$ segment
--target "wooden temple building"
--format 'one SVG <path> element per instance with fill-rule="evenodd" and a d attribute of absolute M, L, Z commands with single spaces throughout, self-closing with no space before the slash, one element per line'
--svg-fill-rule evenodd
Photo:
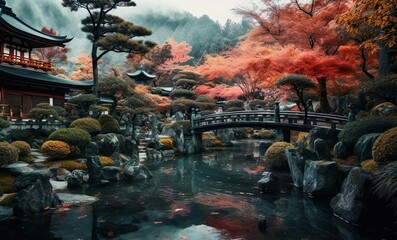
<path fill-rule="evenodd" d="M 43 33 L 33 28 L 22 21 L 13 13 L 12 9 L 6 6 L 5 0 L 0 0 L 0 104 L 0 115 L 4 116 L 8 116 L 14 119 L 20 119 L 27 118 L 27 114 L 36 104 L 45 102 L 58 106 L 63 106 L 65 99 L 65 95 L 71 90 L 91 90 L 93 85 L 92 81 L 82 82 L 65 79 L 54 76 L 48 73 L 54 69 L 51 63 L 38 60 L 32 58 L 32 51 L 36 48 L 43 48 L 59 46 L 64 47 L 66 43 L 73 39 L 65 36 L 54 36 Z"/>

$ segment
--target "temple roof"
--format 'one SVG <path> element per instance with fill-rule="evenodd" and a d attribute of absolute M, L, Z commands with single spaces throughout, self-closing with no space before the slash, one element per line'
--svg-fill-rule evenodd
<path fill-rule="evenodd" d="M 22 68 L 14 67 L 0 64 L 0 75 L 2 80 L 11 80 L 17 82 L 38 84 L 39 85 L 52 86 L 64 88 L 69 89 L 90 89 L 93 85 L 93 81 L 75 81 L 57 77 L 49 74 L 45 72 L 38 71 Z"/>
<path fill-rule="evenodd" d="M 17 17 L 10 7 L 5 6 L 4 1 L 0 1 L 0 31 L 8 33 L 9 35 L 13 35 L 25 40 L 28 40 L 31 48 L 35 48 L 55 46 L 64 46 L 64 44 L 72 40 L 72 38 L 68 38 L 65 36 L 56 36 L 43 33 L 41 31 L 34 28 L 25 23 Z"/>
<path fill-rule="evenodd" d="M 130 78 L 135 80 L 139 82 L 140 81 L 146 81 L 153 80 L 156 76 L 157 75 L 152 75 L 148 73 L 144 70 L 143 66 L 140 66 L 136 72 L 132 73 L 127 73 L 127 74 Z"/>

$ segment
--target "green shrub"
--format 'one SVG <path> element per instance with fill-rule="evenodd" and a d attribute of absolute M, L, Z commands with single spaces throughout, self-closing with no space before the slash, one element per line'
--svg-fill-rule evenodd
<path fill-rule="evenodd" d="M 68 157 L 71 153 L 70 146 L 66 142 L 60 141 L 51 141 L 51 140 L 43 143 L 40 149 L 40 153 L 41 152 L 46 156 L 52 159 L 62 159 Z"/>
<path fill-rule="evenodd" d="M 184 89 L 192 89 L 197 83 L 197 81 L 189 79 L 180 79 L 176 81 L 175 85 Z"/>
<path fill-rule="evenodd" d="M 376 140 L 374 144 L 372 149 L 372 153 L 374 161 L 378 162 L 397 161 L 397 127 L 395 127 L 381 134 Z"/>
<path fill-rule="evenodd" d="M 190 134 L 190 121 L 186 120 L 182 120 L 184 121 L 178 121 L 171 124 L 171 128 L 176 132 L 178 133 L 179 131 L 180 126 L 184 127 L 183 128 L 184 135 L 185 134 Z"/>
<path fill-rule="evenodd" d="M 14 146 L 8 143 L 4 142 L 0 142 L 0 165 L 13 163 L 17 161 L 18 161 L 19 155 L 19 149 Z"/>
<path fill-rule="evenodd" d="M 244 111 L 244 108 L 236 107 L 232 107 L 225 109 L 225 112 L 231 112 L 240 111 Z"/>
<path fill-rule="evenodd" d="M 250 108 L 253 109 L 257 109 L 258 107 L 265 108 L 269 107 L 268 105 L 268 101 L 256 99 L 255 99 L 249 102 L 249 104 Z"/>
<path fill-rule="evenodd" d="M 11 135 L 9 136 L 12 141 L 23 141 L 30 142 L 33 140 L 34 136 L 33 132 L 31 130 L 27 129 L 12 129 L 9 134 Z"/>
<path fill-rule="evenodd" d="M 193 99 L 195 98 L 195 93 L 193 91 L 184 89 L 175 89 L 177 90 L 173 90 L 170 94 L 170 98 L 173 100 L 180 98 Z"/>
<path fill-rule="evenodd" d="M 214 111 L 212 110 L 202 110 L 204 111 L 200 111 L 200 115 L 202 116 L 211 115 L 209 114 L 214 114 Z"/>
<path fill-rule="evenodd" d="M 264 160 L 266 164 L 274 168 L 275 169 L 287 170 L 288 168 L 288 162 L 286 157 L 284 151 L 287 148 L 291 148 L 294 146 L 293 145 L 287 142 L 275 142 L 269 147 L 265 153 Z"/>
<path fill-rule="evenodd" d="M 196 97 L 196 101 L 199 102 L 214 103 L 216 102 L 213 100 L 213 99 L 206 95 L 199 95 Z"/>
<path fill-rule="evenodd" d="M 27 142 L 23 141 L 15 141 L 10 144 L 19 149 L 19 156 L 25 156 L 31 153 L 31 148 L 29 144 Z"/>
<path fill-rule="evenodd" d="M 233 99 L 235 100 L 230 100 L 225 103 L 225 108 L 226 110 L 232 108 L 241 108 L 243 111 L 244 107 L 244 101 L 237 99 Z"/>
<path fill-rule="evenodd" d="M 172 101 L 172 109 L 175 111 L 180 111 L 184 112 L 188 111 L 192 108 L 194 108 L 198 106 L 196 101 L 189 99 L 182 98 Z"/>
<path fill-rule="evenodd" d="M 339 140 L 351 147 L 355 147 L 354 146 L 360 137 L 366 134 L 373 133 L 380 133 L 384 132 L 393 127 L 397 127 L 397 118 L 391 117 L 379 117 L 369 116 L 371 117 L 366 117 L 347 124 L 343 129 L 338 135 Z"/>
<path fill-rule="evenodd" d="M 10 126 L 10 122 L 2 118 L 0 118 L 0 130 L 1 130 Z"/>
<path fill-rule="evenodd" d="M 217 107 L 218 106 L 214 103 L 210 102 L 198 102 L 196 101 L 197 106 L 202 110 L 210 110 L 214 111 Z"/>
<path fill-rule="evenodd" d="M 82 129 L 74 128 L 63 128 L 57 130 L 50 135 L 48 139 L 51 140 L 56 140 L 65 142 L 69 144 L 70 145 L 80 146 L 84 145 L 90 141 L 91 139 L 91 135 L 86 131 Z"/>
<path fill-rule="evenodd" d="M 101 126 L 100 122 L 96 119 L 92 118 L 80 118 L 82 119 L 78 119 L 72 122 L 70 125 L 71 128 L 77 128 L 82 129 L 86 131 L 92 135 L 90 136 L 93 136 L 101 132 L 102 129 Z"/>
<path fill-rule="evenodd" d="M 101 133 L 118 133 L 120 130 L 120 126 L 118 122 L 115 118 L 110 115 L 101 115 L 98 117 L 98 121 L 100 122 L 102 130 Z"/>

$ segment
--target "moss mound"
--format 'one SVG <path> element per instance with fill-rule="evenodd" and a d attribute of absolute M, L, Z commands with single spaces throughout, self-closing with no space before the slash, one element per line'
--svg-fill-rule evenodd
<path fill-rule="evenodd" d="M 13 176 L 6 173 L 0 173 L 0 195 L 3 194 L 8 193 L 12 193 L 17 191 L 15 184 L 15 182 L 16 178 Z"/>
<path fill-rule="evenodd" d="M 366 117 L 347 124 L 339 134 L 338 136 L 339 140 L 352 147 L 356 144 L 360 137 L 366 134 L 373 133 L 382 133 L 393 127 L 397 127 L 397 117 L 379 117 L 369 116 L 371 117 Z"/>
<path fill-rule="evenodd" d="M 0 118 L 0 130 L 1 130 L 10 126 L 10 122 L 2 118 Z"/>
<path fill-rule="evenodd" d="M 172 138 L 162 138 L 160 139 L 159 140 L 159 141 L 166 149 L 171 150 L 176 150 L 175 146 L 174 146 Z"/>
<path fill-rule="evenodd" d="M 87 166 L 85 163 L 79 162 L 72 160 L 63 160 L 61 161 L 55 161 L 45 162 L 46 167 L 49 168 L 53 166 L 57 166 L 60 168 L 64 168 L 68 170 L 68 171 L 79 170 L 87 170 Z"/>
<path fill-rule="evenodd" d="M 94 136 L 96 135 L 102 131 L 101 124 L 97 119 L 91 118 L 80 118 L 82 119 L 78 119 L 72 122 L 70 126 L 72 128 L 77 128 L 82 129 L 86 131 L 92 135 L 90 136 Z"/>
<path fill-rule="evenodd" d="M 294 146 L 293 145 L 287 142 L 275 142 L 268 148 L 265 154 L 264 159 L 265 163 L 275 169 L 286 170 L 288 169 L 288 163 L 284 151 L 287 148 L 291 148 Z"/>
<path fill-rule="evenodd" d="M 372 116 L 397 116 L 397 106 L 392 103 L 388 102 L 384 102 L 376 106 L 371 109 L 370 114 Z"/>
<path fill-rule="evenodd" d="M 41 152 L 46 156 L 52 159 L 62 159 L 68 157 L 71 153 L 70 146 L 66 142 L 60 141 L 53 141 L 51 140 L 44 143 L 43 143 L 40 149 Z"/>
<path fill-rule="evenodd" d="M 361 166 L 362 168 L 363 169 L 370 172 L 376 172 L 377 168 L 378 170 L 378 166 L 377 161 L 376 163 L 373 159 L 369 159 L 371 160 L 368 160 L 361 162 Z"/>
<path fill-rule="evenodd" d="M 16 147 L 8 143 L 4 142 L 0 142 L 0 165 L 13 163 L 17 161 L 18 161 L 19 155 L 19 149 Z"/>
<path fill-rule="evenodd" d="M 390 129 L 379 136 L 375 142 L 372 149 L 373 160 L 377 162 L 397 161 L 397 127 L 394 128 Z"/>
<path fill-rule="evenodd" d="M 120 126 L 118 122 L 115 118 L 110 115 L 100 115 L 98 119 L 102 129 L 101 133 L 105 133 L 103 134 L 110 133 L 118 133 L 120 130 Z"/>
<path fill-rule="evenodd" d="M 65 142 L 69 144 L 70 145 L 79 146 L 87 144 L 91 139 L 91 135 L 86 131 L 82 129 L 76 128 L 62 128 L 64 129 L 59 129 L 54 132 L 50 135 L 48 139 L 51 140 L 56 140 Z"/>
<path fill-rule="evenodd" d="M 19 149 L 19 156 L 25 156 L 31 153 L 31 148 L 29 144 L 27 142 L 23 141 L 15 141 L 10 144 Z"/>
<path fill-rule="evenodd" d="M 100 156 L 99 159 L 100 157 L 100 162 L 102 167 L 107 166 L 111 166 L 115 164 L 113 163 L 115 163 L 111 157 L 105 156 Z"/>

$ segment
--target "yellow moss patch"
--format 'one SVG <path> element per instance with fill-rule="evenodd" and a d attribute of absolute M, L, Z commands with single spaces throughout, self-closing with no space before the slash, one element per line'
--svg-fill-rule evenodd
<path fill-rule="evenodd" d="M 71 154 L 70 146 L 66 142 L 54 140 L 55 141 L 49 140 L 51 141 L 47 141 L 41 146 L 40 151 L 45 155 L 51 158 L 57 159 L 58 158 L 65 158 Z"/>
<path fill-rule="evenodd" d="M 16 192 L 17 190 L 15 184 L 15 179 L 17 179 L 13 176 L 5 173 L 0 173 L 0 194 Z"/>
<path fill-rule="evenodd" d="M 202 140 L 206 140 L 213 139 L 215 138 L 212 136 L 211 137 L 212 133 L 210 136 L 210 133 L 208 132 L 203 132 L 202 135 Z"/>
<path fill-rule="evenodd" d="M 337 164 L 342 165 L 346 165 L 353 166 L 357 165 L 357 156 L 349 156 L 348 158 L 344 159 L 335 158 L 333 159 Z"/>
<path fill-rule="evenodd" d="M 25 156 L 21 156 L 19 159 L 19 161 L 21 161 L 31 164 L 35 162 L 35 158 L 33 156 L 29 155 Z"/>
<path fill-rule="evenodd" d="M 367 170 L 365 171 L 375 172 L 378 168 L 378 166 L 377 162 L 376 162 L 372 159 L 364 161 L 361 164 L 362 169 Z"/>
<path fill-rule="evenodd" d="M 79 162 L 71 160 L 64 160 L 62 161 L 54 161 L 46 162 L 44 163 L 47 168 L 49 168 L 53 166 L 57 166 L 61 168 L 64 168 L 70 171 L 77 170 L 75 169 L 83 170 L 87 170 L 87 165 L 84 163 Z"/>
<path fill-rule="evenodd" d="M 103 156 L 98 157 L 100 158 L 100 162 L 102 166 L 110 166 L 114 165 L 114 162 L 111 157 Z"/>
<path fill-rule="evenodd" d="M 223 144 L 221 140 L 217 139 L 213 139 L 212 141 L 215 145 L 216 146 L 223 146 Z"/>
<path fill-rule="evenodd" d="M 288 168 L 288 164 L 287 159 L 284 152 L 285 148 L 291 148 L 295 147 L 291 144 L 287 142 L 275 142 L 268 148 L 265 154 L 264 159 L 265 163 L 271 166 L 272 167 L 279 169 L 286 169 Z"/>
<path fill-rule="evenodd" d="M 393 128 L 392 128 L 385 132 L 380 135 L 375 142 L 372 149 L 372 153 L 373 159 L 377 162 L 381 162 L 396 161 L 397 159 L 397 127 Z"/>
<path fill-rule="evenodd" d="M 12 201 L 13 197 L 17 194 L 15 193 L 11 193 L 9 194 L 4 194 L 0 199 L 0 206 L 11 206 Z"/>
<path fill-rule="evenodd" d="M 303 140 L 308 136 L 308 132 L 299 132 L 297 138 L 296 142 L 297 141 L 298 142 Z"/>
<path fill-rule="evenodd" d="M 385 102 L 376 106 L 371 109 L 370 114 L 372 116 L 396 116 L 397 108 L 397 106 L 390 102 Z M 392 110 L 387 112 L 391 114 L 387 115 L 383 115 L 381 111 L 382 108 L 388 108 Z"/>
<path fill-rule="evenodd" d="M 176 150 L 176 148 L 174 147 L 172 138 L 162 138 L 159 140 L 162 145 L 163 145 L 168 149 L 172 150 Z"/>

